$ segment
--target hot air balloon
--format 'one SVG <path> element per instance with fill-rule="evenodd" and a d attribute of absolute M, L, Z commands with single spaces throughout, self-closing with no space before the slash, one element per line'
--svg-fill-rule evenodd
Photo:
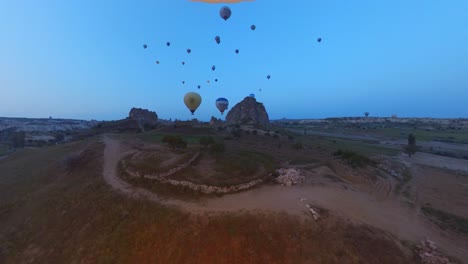
<path fill-rule="evenodd" d="M 238 54 L 239 52 L 238 48 L 237 50 L 236 48 L 235 53 Z"/>
<path fill-rule="evenodd" d="M 251 25 L 251 27 L 250 27 L 253 32 L 256 28 L 256 26 L 255 25 Z"/>
<path fill-rule="evenodd" d="M 196 87 L 199 89 L 202 87 L 199 85 Z"/>
<path fill-rule="evenodd" d="M 220 44 L 220 40 L 221 41 L 219 36 L 216 36 L 215 39 L 216 43 L 219 44 Z"/>
<path fill-rule="evenodd" d="M 208 85 L 210 82 L 210 80 L 207 80 Z"/>
<path fill-rule="evenodd" d="M 185 65 L 185 62 L 183 60 L 182 65 Z"/>
<path fill-rule="evenodd" d="M 172 43 L 168 42 L 166 44 L 167 46 L 171 46 L 169 45 Z"/>
<path fill-rule="evenodd" d="M 215 82 L 218 82 L 218 79 L 215 79 Z"/>
<path fill-rule="evenodd" d="M 222 17 L 225 21 L 230 18 L 231 14 L 231 10 L 228 6 L 224 6 L 220 9 L 220 13 L 221 19 Z"/>
<path fill-rule="evenodd" d="M 323 39 L 319 37 L 317 40 L 318 43 L 319 41 L 319 44 L 322 40 Z"/>
<path fill-rule="evenodd" d="M 188 92 L 190 93 L 185 94 L 184 99 L 184 103 L 191 112 L 193 116 L 196 110 L 200 105 L 202 101 L 202 100 L 201 96 L 197 93 L 193 92 Z"/>
<path fill-rule="evenodd" d="M 190 54 L 191 53 L 191 49 L 187 49 L 187 53 Z"/>
<path fill-rule="evenodd" d="M 223 116 L 224 111 L 228 108 L 229 103 L 227 99 L 225 98 L 218 98 L 215 103 L 215 104 L 217 108 L 221 113 Z"/>
<path fill-rule="evenodd" d="M 262 90 L 260 87 L 259 91 L 261 92 Z"/>
<path fill-rule="evenodd" d="M 212 71 L 215 71 L 216 67 L 214 65 L 211 67 Z"/>
<path fill-rule="evenodd" d="M 143 48 L 146 49 L 147 48 L 147 44 L 143 44 Z"/>
<path fill-rule="evenodd" d="M 267 79 L 270 79 L 271 76 L 269 75 L 267 75 Z"/>
<path fill-rule="evenodd" d="M 156 64 L 159 64 L 161 62 L 157 61 L 156 60 Z"/>

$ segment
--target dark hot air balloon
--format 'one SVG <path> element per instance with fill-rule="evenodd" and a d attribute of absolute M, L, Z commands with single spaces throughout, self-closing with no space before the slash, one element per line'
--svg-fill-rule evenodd
<path fill-rule="evenodd" d="M 228 108 L 229 103 L 227 99 L 225 98 L 218 98 L 215 103 L 216 106 L 223 116 L 223 112 Z"/>
<path fill-rule="evenodd" d="M 238 54 L 239 52 L 238 48 L 237 50 L 236 48 L 235 53 Z"/>
<path fill-rule="evenodd" d="M 319 44 L 322 40 L 323 39 L 319 37 L 317 40 L 318 43 L 319 41 Z"/>
<path fill-rule="evenodd" d="M 225 21 L 230 18 L 231 14 L 231 10 L 228 6 L 224 6 L 220 9 L 220 13 L 219 11 L 221 18 L 223 18 Z"/>
<path fill-rule="evenodd" d="M 182 65 L 185 65 L 185 62 L 183 60 Z"/>
<path fill-rule="evenodd" d="M 185 84 L 185 81 L 182 81 L 182 84 Z"/>
<path fill-rule="evenodd" d="M 250 27 L 253 32 L 256 28 L 256 26 L 255 25 L 251 25 L 251 27 Z"/>
<path fill-rule="evenodd" d="M 196 87 L 199 89 L 202 87 L 199 85 Z"/>
<path fill-rule="evenodd" d="M 143 44 L 143 48 L 146 49 L 147 48 L 147 44 Z"/>
<path fill-rule="evenodd" d="M 169 47 L 171 44 L 172 43 L 168 42 L 165 44 Z"/>
<path fill-rule="evenodd" d="M 156 64 L 159 64 L 161 62 L 157 61 L 156 60 Z"/>
<path fill-rule="evenodd" d="M 267 79 L 270 79 L 272 77 L 269 75 L 267 75 Z"/>
<path fill-rule="evenodd" d="M 221 41 L 219 36 L 216 36 L 215 39 L 216 43 L 219 44 L 220 44 L 220 40 Z"/>
<path fill-rule="evenodd" d="M 218 82 L 218 79 L 215 79 L 215 82 Z"/>
<path fill-rule="evenodd" d="M 214 65 L 211 67 L 212 71 L 215 71 L 216 67 Z"/>
<path fill-rule="evenodd" d="M 191 49 L 187 49 L 187 53 L 190 54 L 191 53 Z"/>

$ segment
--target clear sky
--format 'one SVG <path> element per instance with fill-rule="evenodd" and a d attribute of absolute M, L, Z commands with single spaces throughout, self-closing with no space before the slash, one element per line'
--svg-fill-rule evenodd
<path fill-rule="evenodd" d="M 199 92 L 204 100 L 194 116 L 205 121 L 212 116 L 221 117 L 214 104 L 217 97 L 227 97 L 231 107 L 252 92 L 264 104 L 271 118 L 315 118 L 341 116 L 361 116 L 366 110 L 375 116 L 397 116 L 468 117 L 468 0 L 354 0 L 302 0 L 292 1 L 262 0 L 227 5 L 232 9 L 232 17 L 227 22 L 220 18 L 219 9 L 224 5 L 176 0 L 125 1 L 121 0 L 0 0 L 0 116 L 23 117 L 53 117 L 108 120 L 125 118 L 131 106 L 152 109 L 162 118 L 185 119 L 193 117 L 183 103 L 184 93 L 191 91 Z M 214 40 L 215 35 L 221 36 L 221 44 L 217 45 Z M 249 30 L 251 23 L 256 25 L 256 31 Z M 191 55 L 185 52 L 187 48 L 193 49 Z M 317 37 L 324 39 L 321 43 L 316 42 Z"/>

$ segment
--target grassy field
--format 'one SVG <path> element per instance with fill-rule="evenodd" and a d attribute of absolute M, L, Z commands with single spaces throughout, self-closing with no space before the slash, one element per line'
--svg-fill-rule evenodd
<path fill-rule="evenodd" d="M 10 150 L 9 146 L 7 145 L 0 144 L 0 156 L 2 156 L 8 154 Z"/>
<path fill-rule="evenodd" d="M 433 208 L 431 205 L 427 204 L 421 207 L 422 212 L 432 219 L 439 226 L 444 229 L 450 229 L 457 232 L 464 234 L 468 234 L 468 219 L 449 213 L 439 209 Z"/>
<path fill-rule="evenodd" d="M 86 142 L 70 144 L 31 150 L 23 150 L 0 162 L 1 205 L 0 220 L 0 263 L 207 263 L 308 263 L 312 261 L 320 263 L 413 263 L 413 256 L 406 256 L 392 240 L 377 230 L 344 222 L 330 215 L 324 221 L 316 222 L 278 213 L 264 213 L 260 214 L 246 213 L 211 215 L 192 215 L 147 201 L 130 199 L 112 190 L 101 177 L 103 144 L 94 142 L 70 163 L 67 157 L 84 147 Z"/>

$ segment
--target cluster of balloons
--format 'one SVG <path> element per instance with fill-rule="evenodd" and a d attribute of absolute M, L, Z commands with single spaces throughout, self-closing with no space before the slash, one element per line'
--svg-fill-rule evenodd
<path fill-rule="evenodd" d="M 200 94 L 194 92 L 190 92 L 184 95 L 184 102 L 187 107 L 193 115 L 197 109 L 200 105 L 202 101 Z M 215 105 L 222 115 L 227 108 L 228 110 L 229 101 L 225 98 L 219 98 L 215 101 Z M 231 17 L 232 13 L 231 9 L 227 6 L 222 6 L 219 12 L 220 17 L 226 21 Z M 221 42 L 221 37 L 217 35 L 214 39 L 218 46 Z M 250 27 L 251 30 L 254 31 L 256 30 L 256 26 L 252 24 Z M 214 64 L 211 68 L 212 71 L 216 71 L 216 67 Z M 189 48 L 185 51 L 189 54 L 193 51 Z M 146 49 L 148 48 L 148 44 L 143 44 L 143 48 Z M 165 45 L 169 47 L 172 44 L 168 41 Z M 235 49 L 234 52 L 239 55 L 239 49 Z M 323 38 L 317 38 L 317 42 L 321 42 Z M 271 77 L 269 74 L 265 77 L 269 80 Z M 250 94 L 250 97 L 256 98 L 254 94 Z M 200 89 L 202 85 L 198 85 L 197 88 Z M 185 61 L 182 61 L 182 65 L 185 65 Z M 160 63 L 159 61 L 156 61 L 156 65 Z M 214 79 L 215 82 L 218 82 L 218 79 Z M 210 82 L 210 80 L 207 80 L 208 85 Z M 182 81 L 182 84 L 185 84 L 185 81 Z M 258 90 L 261 91 L 261 89 Z"/>

